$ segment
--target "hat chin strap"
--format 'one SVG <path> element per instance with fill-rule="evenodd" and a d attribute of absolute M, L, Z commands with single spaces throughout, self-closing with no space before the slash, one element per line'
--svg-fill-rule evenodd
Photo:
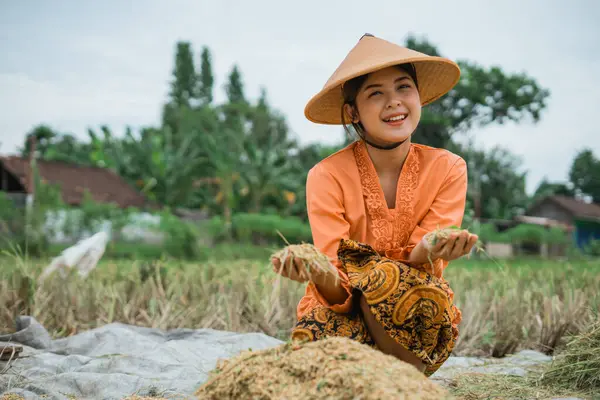
<path fill-rule="evenodd" d="M 403 140 L 386 146 L 378 145 L 370 141 L 365 137 L 363 135 L 359 135 L 364 142 L 377 149 L 382 150 L 392 150 L 398 147 L 407 141 L 410 136 Z"/>

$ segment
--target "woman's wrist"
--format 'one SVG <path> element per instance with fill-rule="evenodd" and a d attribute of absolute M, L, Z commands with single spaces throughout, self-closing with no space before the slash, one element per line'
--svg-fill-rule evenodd
<path fill-rule="evenodd" d="M 429 262 L 430 255 L 428 250 L 423 242 L 424 241 L 420 241 L 413 249 L 410 253 L 407 262 L 415 264 L 420 264 L 424 263 Z"/>
<path fill-rule="evenodd" d="M 325 273 L 316 274 L 311 277 L 311 280 L 320 294 L 331 304 L 343 304 L 348 297 L 348 293 L 341 284 L 341 279 L 336 270 L 335 275 L 329 272 Z"/>

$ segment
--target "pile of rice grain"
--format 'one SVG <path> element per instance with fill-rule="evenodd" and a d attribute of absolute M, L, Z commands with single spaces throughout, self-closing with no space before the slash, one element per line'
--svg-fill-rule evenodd
<path fill-rule="evenodd" d="M 443 399 L 449 397 L 446 391 L 428 379 L 414 367 L 351 339 L 336 337 L 319 341 L 300 344 L 286 344 L 273 348 L 257 351 L 248 351 L 230 360 L 221 362 L 211 374 L 208 380 L 197 390 L 196 395 L 198 399 L 240 399 L 259 399 L 263 400 L 278 399 L 359 399 L 363 400 L 408 399 Z"/>
<path fill-rule="evenodd" d="M 24 400 L 26 399 L 22 396 L 18 394 L 12 393 L 6 393 L 1 396 L 0 395 L 0 400 Z"/>

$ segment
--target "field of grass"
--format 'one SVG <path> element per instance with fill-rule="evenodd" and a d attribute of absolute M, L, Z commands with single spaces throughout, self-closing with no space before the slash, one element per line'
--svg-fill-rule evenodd
<path fill-rule="evenodd" d="M 36 278 L 48 261 L 5 257 L 0 260 L 0 327 L 12 328 L 15 316 L 25 314 L 33 315 L 56 337 L 69 335 L 115 321 L 145 326 L 165 328 L 212 328 L 242 332 L 259 331 L 285 340 L 294 323 L 296 306 L 304 291 L 305 286 L 277 277 L 268 266 L 268 252 L 254 251 L 251 259 L 236 259 L 226 249 L 217 249 L 206 262 L 187 262 L 172 260 L 142 261 L 104 259 L 84 282 L 75 273 L 64 281 L 56 274 L 41 285 L 37 285 Z M 459 341 L 455 349 L 455 355 L 502 356 L 526 348 L 539 350 L 549 354 L 562 345 L 565 334 L 578 332 L 597 317 L 600 306 L 600 263 L 592 261 L 567 262 L 543 260 L 498 261 L 470 259 L 461 259 L 451 264 L 444 274 L 455 292 L 455 301 L 463 314 Z"/>
<path fill-rule="evenodd" d="M 57 273 L 40 285 L 36 279 L 50 260 L 30 260 L 7 256 L 0 258 L 0 333 L 11 332 L 16 315 L 32 315 L 42 323 L 54 337 L 63 337 L 116 321 L 143 326 L 163 328 L 209 328 L 242 332 L 262 332 L 286 341 L 295 321 L 296 306 L 304 291 L 304 286 L 278 277 L 271 270 L 267 260 L 272 249 L 239 246 L 214 248 L 202 261 L 194 262 L 164 259 L 104 259 L 85 281 L 73 273 L 63 280 Z M 549 354 L 561 353 L 570 335 L 581 332 L 598 318 L 600 306 L 600 264 L 599 260 L 573 261 L 526 259 L 508 261 L 471 258 L 458 260 L 450 264 L 445 274 L 455 293 L 455 302 L 464 315 L 454 355 L 490 356 L 499 357 L 524 349 L 536 349 Z M 451 391 L 458 399 L 487 399 L 493 393 L 512 398 L 549 398 L 590 392 L 577 386 L 541 386 L 537 376 L 523 377 L 473 375 L 459 376 L 452 384 Z"/>

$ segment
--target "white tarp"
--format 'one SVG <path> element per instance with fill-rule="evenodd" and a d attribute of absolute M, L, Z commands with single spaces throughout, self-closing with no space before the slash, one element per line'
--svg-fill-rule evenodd
<path fill-rule="evenodd" d="M 181 329 L 167 330 L 145 328 L 116 323 L 110 324 L 69 337 L 53 340 L 45 329 L 34 318 L 26 316 L 17 318 L 17 332 L 10 335 L 0 335 L 0 347 L 4 341 L 23 345 L 24 350 L 19 358 L 11 362 L 9 370 L 0 375 L 0 393 L 19 393 L 27 399 L 119 399 L 134 394 L 142 395 L 158 394 L 168 398 L 181 399 L 194 398 L 193 393 L 206 379 L 208 374 L 216 365 L 218 359 L 228 358 L 248 349 L 258 350 L 279 345 L 281 341 L 260 333 L 236 333 L 206 329 Z M 6 368 L 6 362 L 0 361 L 0 372 Z"/>
<path fill-rule="evenodd" d="M 16 333 L 11 335 L 0 335 L 0 348 L 3 340 L 21 344 L 25 347 L 20 359 L 10 363 L 10 367 L 5 373 L 6 363 L 0 362 L 0 395 L 7 392 L 18 393 L 27 399 L 121 399 L 132 394 L 145 395 L 157 395 L 172 399 L 194 399 L 193 393 L 205 380 L 219 359 L 231 357 L 247 349 L 261 350 L 284 343 L 261 333 L 236 333 L 205 329 L 179 329 L 167 331 L 133 326 L 116 323 L 107 325 L 63 339 L 53 340 L 45 329 L 34 318 L 25 316 L 17 319 Z M 452 357 L 430 378 L 444 386 L 455 376 L 466 373 L 524 376 L 532 368 L 551 361 L 552 357 L 530 350 L 523 350 L 516 354 L 499 359 L 468 357 Z"/>
<path fill-rule="evenodd" d="M 91 271 L 95 269 L 100 259 L 103 255 L 109 240 L 109 235 L 105 232 L 101 231 L 88 238 L 82 240 L 70 247 L 66 249 L 57 257 L 52 260 L 51 264 L 46 267 L 38 279 L 40 284 L 50 275 L 57 270 L 64 279 L 70 269 L 76 269 L 80 277 L 86 278 Z"/>

